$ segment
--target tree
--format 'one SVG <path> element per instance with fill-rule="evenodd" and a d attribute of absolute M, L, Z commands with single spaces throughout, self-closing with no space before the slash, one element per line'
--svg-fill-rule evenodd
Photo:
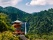
<path fill-rule="evenodd" d="M 11 26 L 13 25 L 10 25 L 10 21 L 7 15 L 3 13 L 0 13 L 0 32 L 1 32 L 9 30 L 13 30 L 15 29 Z"/>

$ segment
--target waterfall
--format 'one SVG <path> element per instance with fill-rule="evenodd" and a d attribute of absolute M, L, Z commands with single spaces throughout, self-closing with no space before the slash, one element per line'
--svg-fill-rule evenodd
<path fill-rule="evenodd" d="M 27 32 L 26 23 L 28 22 L 25 22 L 25 35 Z"/>

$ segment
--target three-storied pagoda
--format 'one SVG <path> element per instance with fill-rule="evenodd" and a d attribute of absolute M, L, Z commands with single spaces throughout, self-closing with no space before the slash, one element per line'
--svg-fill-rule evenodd
<path fill-rule="evenodd" d="M 22 22 L 18 20 L 17 20 L 13 22 L 13 26 L 15 27 L 15 31 L 12 33 L 16 34 L 20 35 L 25 33 L 23 32 L 22 32 L 21 28 Z"/>

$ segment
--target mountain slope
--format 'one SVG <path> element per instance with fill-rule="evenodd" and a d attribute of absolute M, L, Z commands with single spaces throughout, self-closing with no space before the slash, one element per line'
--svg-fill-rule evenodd
<path fill-rule="evenodd" d="M 6 8 L 0 7 L 0 12 L 2 12 L 8 15 L 11 20 L 11 22 L 17 20 L 17 19 L 24 22 L 27 22 L 27 30 L 29 34 L 36 34 L 34 33 L 39 34 L 48 34 L 53 31 L 53 9 L 52 8 L 50 9 L 38 12 L 35 12 L 32 14 L 27 13 L 18 9 L 14 7 L 8 6 L 10 7 L 4 7 Z"/>
<path fill-rule="evenodd" d="M 31 14 L 25 12 L 18 9 L 14 7 L 8 6 L 10 7 L 4 7 L 6 8 L 1 7 L 2 9 L 3 10 L 0 9 L 1 12 L 8 15 L 10 20 L 12 21 L 10 22 L 17 20 L 17 19 L 23 22 L 27 22 L 28 24 L 27 25 L 27 29 L 30 29 L 28 28 L 29 24 L 29 19 L 31 15 Z"/>
<path fill-rule="evenodd" d="M 33 19 L 34 21 L 32 25 L 34 26 L 30 26 L 29 32 L 32 34 L 36 34 L 35 33 L 42 35 L 43 34 L 48 34 L 53 31 L 53 9 L 49 9 L 49 10 L 42 11 L 37 13 L 35 12 L 33 15 L 34 18 Z"/>

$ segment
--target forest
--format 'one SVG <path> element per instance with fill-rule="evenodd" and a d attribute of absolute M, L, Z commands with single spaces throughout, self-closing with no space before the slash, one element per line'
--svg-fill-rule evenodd
<path fill-rule="evenodd" d="M 0 6 L 0 37 L 1 39 L 0 40 L 22 40 L 18 37 L 20 36 L 15 36 L 17 37 L 13 36 L 12 32 L 15 30 L 11 23 L 16 20 L 18 19 L 19 20 L 23 22 L 27 22 L 27 34 L 25 36 L 30 40 L 53 40 L 53 8 L 46 10 L 38 12 L 35 12 L 31 14 L 23 11 L 17 8 L 9 6 L 10 7 L 6 7 L 4 8 Z M 9 35 L 10 35 L 10 36 L 9 37 Z"/>

